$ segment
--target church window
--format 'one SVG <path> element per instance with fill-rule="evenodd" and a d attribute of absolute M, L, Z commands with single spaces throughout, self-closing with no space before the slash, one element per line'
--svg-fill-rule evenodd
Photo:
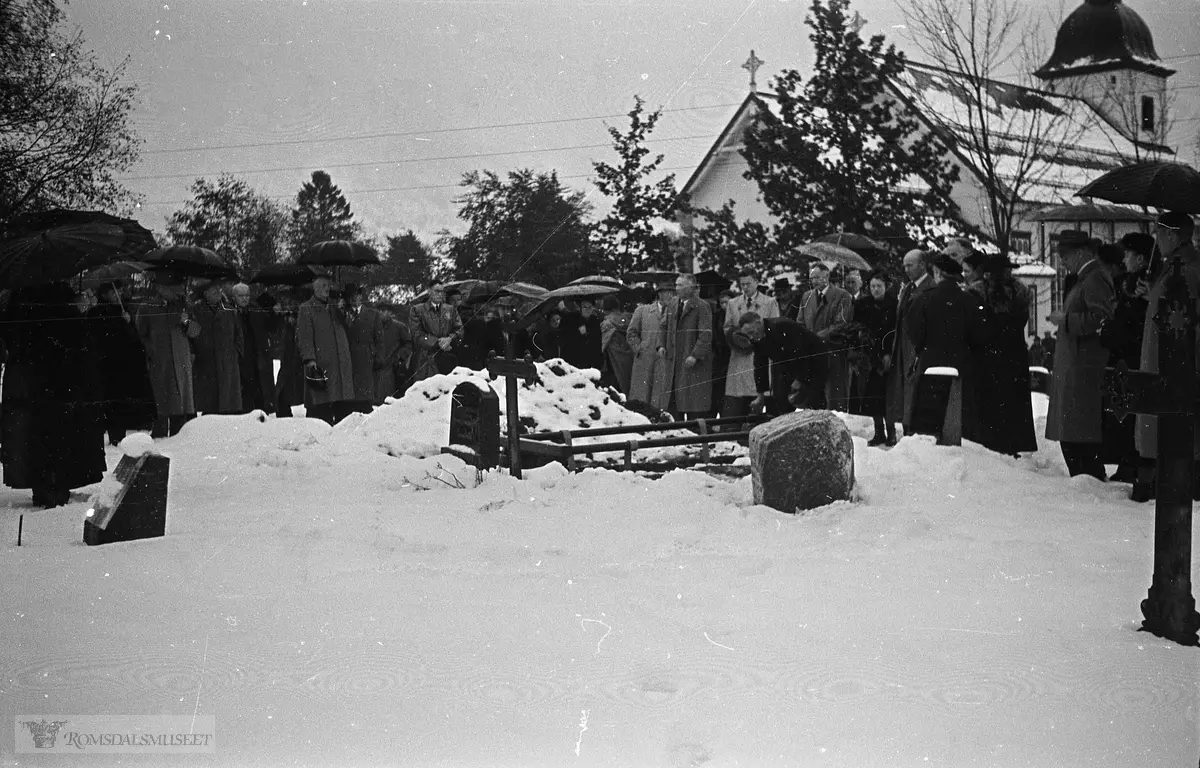
<path fill-rule="evenodd" d="M 1148 131 L 1155 131 L 1155 106 L 1153 97 L 1147 96 L 1143 96 L 1141 102 L 1141 125 L 1143 130 Z"/>
<path fill-rule="evenodd" d="M 1032 233 L 1024 231 L 1013 231 L 1010 235 L 1010 250 L 1015 254 L 1024 256 L 1028 256 L 1032 254 Z"/>

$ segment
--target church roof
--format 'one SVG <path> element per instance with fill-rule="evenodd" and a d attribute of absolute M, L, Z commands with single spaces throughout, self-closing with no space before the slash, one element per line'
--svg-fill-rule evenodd
<path fill-rule="evenodd" d="M 1139 15 L 1120 0 L 1086 0 L 1064 20 L 1057 33 L 1054 50 L 1050 58 L 1035 74 L 1047 80 L 1065 75 L 1130 68 L 1165 76 L 1175 73 L 1160 63 L 1149 28 Z"/>
<path fill-rule="evenodd" d="M 1043 156 L 1035 175 L 1026 171 L 1022 198 L 1033 203 L 1069 202 L 1075 191 L 1104 171 L 1132 162 L 1138 156 L 1172 153 L 1167 146 L 1132 140 L 1118 127 L 1109 122 L 1082 99 L 993 80 L 981 80 L 979 89 L 988 112 L 988 132 L 992 137 L 998 177 L 1011 182 L 1021 173 L 1023 158 L 1029 157 L 1028 137 L 1042 135 L 1050 129 L 1059 141 L 1046 143 L 1039 149 Z M 967 166 L 978 171 L 982 166 L 980 153 L 973 150 L 973 129 L 980 121 L 972 107 L 975 97 L 974 81 L 965 74 L 908 61 L 905 71 L 891 81 L 896 93 L 936 129 L 945 130 L 954 140 L 954 150 Z"/>

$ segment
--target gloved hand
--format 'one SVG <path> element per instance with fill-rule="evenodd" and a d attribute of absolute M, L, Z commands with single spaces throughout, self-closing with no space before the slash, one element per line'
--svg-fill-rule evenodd
<path fill-rule="evenodd" d="M 315 361 L 309 361 L 304 364 L 304 372 L 306 377 L 311 378 L 320 378 L 320 369 Z"/>

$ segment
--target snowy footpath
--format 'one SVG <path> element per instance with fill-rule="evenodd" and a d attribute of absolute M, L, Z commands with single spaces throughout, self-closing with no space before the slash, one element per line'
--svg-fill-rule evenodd
<path fill-rule="evenodd" d="M 95 487 L 76 493 L 68 507 L 44 511 L 32 507 L 27 492 L 0 489 L 0 765 L 58 765 L 62 757 L 15 752 L 15 715 L 211 716 L 216 748 L 207 755 L 81 754 L 69 763 L 90 766 L 887 766 L 1195 766 L 1200 758 L 1200 653 L 1136 631 L 1152 567 L 1153 505 L 1127 501 L 1128 486 L 1067 478 L 1055 443 L 1017 461 L 972 445 L 949 449 L 917 436 L 888 451 L 867 447 L 868 421 L 847 416 L 855 438 L 859 498 L 794 517 L 752 504 L 750 482 L 679 470 L 656 480 L 597 468 L 570 475 L 556 464 L 527 472 L 525 481 L 475 470 L 435 451 L 447 428 L 445 395 L 460 378 L 440 378 L 402 400 L 333 428 L 305 418 L 203 417 L 157 447 L 172 458 L 167 537 L 98 547 L 82 545 L 82 518 Z M 18 515 L 24 513 L 24 546 L 15 547 Z M 578 414 L 578 402 L 554 412 Z"/>

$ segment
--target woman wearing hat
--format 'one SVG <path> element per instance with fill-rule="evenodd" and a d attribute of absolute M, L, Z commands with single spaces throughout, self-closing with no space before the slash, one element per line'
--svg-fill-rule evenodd
<path fill-rule="evenodd" d="M 240 359 L 244 351 L 244 339 L 241 323 L 235 310 L 225 302 L 221 282 L 207 281 L 197 284 L 198 299 L 191 304 L 191 314 L 201 330 L 193 343 L 194 360 L 193 364 L 194 388 L 196 411 L 207 414 L 236 414 L 242 412 L 242 399 Z"/>
<path fill-rule="evenodd" d="M 1028 287 L 1012 276 L 1012 265 L 1005 256 L 993 255 L 976 261 L 980 278 L 969 289 L 982 303 L 987 342 L 976 350 L 975 400 L 978 405 L 974 431 L 965 435 L 997 453 L 1012 455 L 1038 450 L 1030 398 L 1030 379 L 1027 347 L 1025 341 L 1025 327 L 1028 322 L 1031 297 Z M 963 263 L 971 263 L 976 253 L 967 258 Z"/>

